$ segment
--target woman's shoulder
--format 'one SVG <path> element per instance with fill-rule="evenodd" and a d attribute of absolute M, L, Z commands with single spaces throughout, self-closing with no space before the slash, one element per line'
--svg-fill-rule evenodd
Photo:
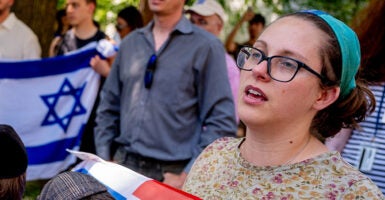
<path fill-rule="evenodd" d="M 236 150 L 243 139 L 241 138 L 227 137 L 223 137 L 218 139 L 217 139 L 205 148 L 202 152 L 198 160 L 204 158 L 206 159 L 213 156 L 217 158 L 217 156 L 222 155 L 219 157 L 227 157 L 228 155 L 232 155 Z"/>
<path fill-rule="evenodd" d="M 367 197 L 373 197 L 373 199 L 381 199 L 381 192 L 375 184 L 365 175 L 354 167 L 348 163 L 341 157 L 339 153 L 335 151 L 336 152 L 328 152 L 318 156 L 316 158 L 303 162 L 307 164 L 307 169 L 311 169 L 313 167 L 314 170 L 318 171 L 315 176 L 314 180 L 318 179 L 317 183 L 321 185 L 315 188 L 325 188 L 332 187 L 338 190 L 334 191 L 345 198 L 349 199 L 353 199 L 362 194 Z M 311 171 L 304 170 L 309 172 L 308 176 L 314 175 Z"/>
<path fill-rule="evenodd" d="M 216 151 L 225 149 L 228 150 L 232 150 L 236 149 L 244 138 L 226 137 L 222 137 L 217 139 L 206 148 L 213 149 L 217 150 Z"/>
<path fill-rule="evenodd" d="M 354 167 L 342 159 L 343 164 L 341 165 L 343 166 L 341 171 L 344 171 L 345 176 L 344 174 L 343 178 L 347 182 L 349 187 L 347 189 L 345 193 L 345 196 L 350 196 L 355 195 L 355 197 L 361 195 L 359 194 L 364 194 L 361 196 L 366 196 L 368 200 L 369 199 L 385 199 L 381 191 L 378 187 L 370 178 Z"/>

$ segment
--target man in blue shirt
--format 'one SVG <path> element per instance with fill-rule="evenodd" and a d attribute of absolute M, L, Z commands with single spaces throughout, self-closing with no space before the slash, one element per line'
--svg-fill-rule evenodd
<path fill-rule="evenodd" d="M 228 136 L 235 136 L 236 128 L 234 105 L 227 74 L 225 59 L 225 51 L 220 41 L 213 35 L 193 25 L 183 15 L 184 1 L 176 0 L 160 1 L 148 0 L 149 7 L 154 15 L 153 21 L 143 28 L 133 32 L 122 41 L 121 46 L 110 73 L 101 92 L 101 100 L 97 114 L 95 133 L 95 141 L 97 154 L 107 160 L 112 160 L 144 175 L 161 181 L 174 187 L 181 187 L 194 160 L 205 147 L 219 137 Z M 116 153 L 110 150 L 115 146 Z"/>

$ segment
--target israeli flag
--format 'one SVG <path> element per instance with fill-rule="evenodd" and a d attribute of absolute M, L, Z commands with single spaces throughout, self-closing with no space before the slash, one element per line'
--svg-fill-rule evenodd
<path fill-rule="evenodd" d="M 95 48 L 90 48 L 69 55 L 46 59 L 16 62 L 6 61 L 0 63 L 0 123 L 12 125 L 23 141 L 26 147 L 29 161 L 27 172 L 27 180 L 47 179 L 51 178 L 67 168 L 76 161 L 76 157 L 68 153 L 65 149 L 78 149 L 79 147 L 83 129 L 87 121 L 95 101 L 100 83 L 100 77 L 89 65 L 90 59 L 99 52 Z"/>

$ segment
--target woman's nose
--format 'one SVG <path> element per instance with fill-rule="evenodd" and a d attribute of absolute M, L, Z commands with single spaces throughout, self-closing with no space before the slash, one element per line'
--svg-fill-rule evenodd
<path fill-rule="evenodd" d="M 255 65 L 252 69 L 253 76 L 260 80 L 265 81 L 269 81 L 271 79 L 269 75 L 268 74 L 268 61 L 266 60 L 262 60 L 262 61 Z"/>

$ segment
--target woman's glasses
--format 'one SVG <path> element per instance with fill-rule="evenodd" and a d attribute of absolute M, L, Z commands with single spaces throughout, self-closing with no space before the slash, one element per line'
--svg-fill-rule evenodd
<path fill-rule="evenodd" d="M 316 76 L 321 79 L 324 83 L 328 82 L 326 78 L 309 67 L 305 64 L 301 62 L 291 58 L 283 56 L 274 56 L 268 57 L 260 50 L 256 48 L 250 47 L 242 47 L 237 57 L 237 66 L 242 70 L 251 71 L 252 69 L 263 61 L 267 60 L 267 67 L 268 75 L 273 79 L 280 82 L 288 82 L 292 80 L 300 69 L 303 68 Z"/>
<path fill-rule="evenodd" d="M 156 62 L 157 58 L 155 54 L 153 54 L 150 58 L 147 64 L 146 70 L 145 73 L 144 80 L 145 88 L 150 89 L 153 81 L 153 78 L 156 67 Z"/>

